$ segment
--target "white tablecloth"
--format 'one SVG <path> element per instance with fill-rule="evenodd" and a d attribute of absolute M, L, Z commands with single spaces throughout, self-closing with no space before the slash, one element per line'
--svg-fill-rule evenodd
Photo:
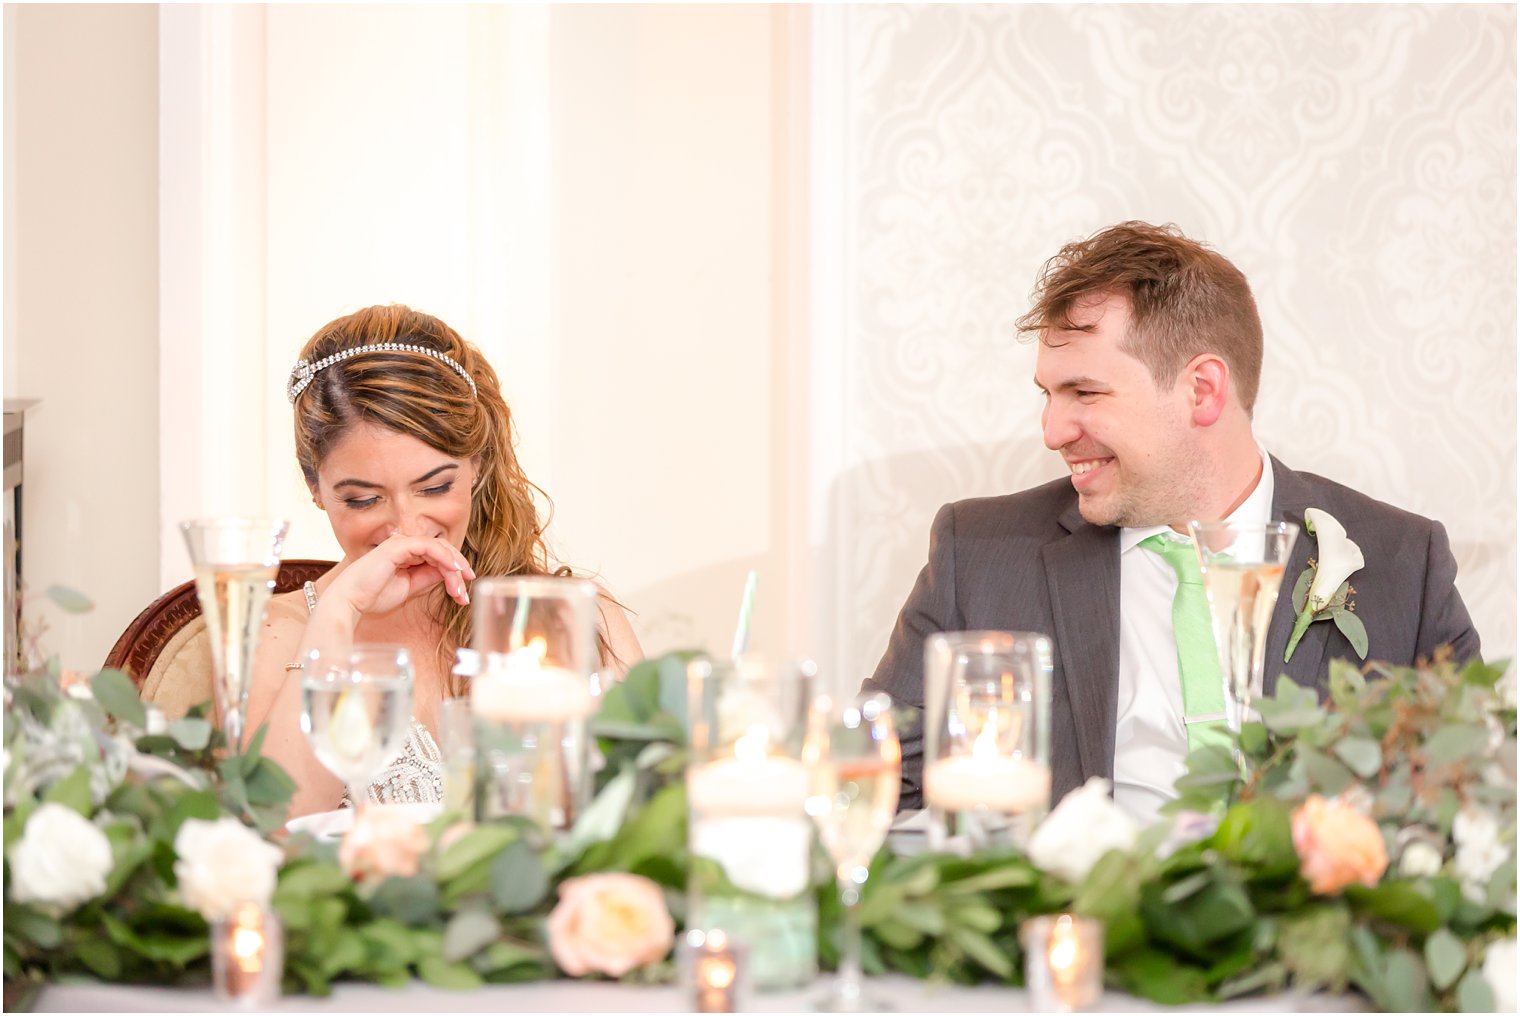
<path fill-rule="evenodd" d="M 604 982 L 553 981 L 453 992 L 414 983 L 405 989 L 393 990 L 367 984 L 339 984 L 329 997 L 287 996 L 275 1012 L 690 1012 L 692 1007 L 690 993 L 678 987 L 633 987 Z M 37 1001 L 37 1011 L 199 1012 L 225 1010 L 208 991 L 77 983 L 48 986 Z M 1028 1012 L 1026 992 L 993 986 L 966 987 L 926 984 L 903 975 L 868 979 L 872 992 L 899 1012 Z M 1365 1005 L 1358 996 L 1280 995 L 1234 1001 L 1224 1006 L 1202 1005 L 1168 1010 L 1147 1001 L 1109 992 L 1096 1011 L 1257 1012 L 1365 1012 Z M 813 989 L 750 995 L 746 1012 L 807 1012 L 823 986 L 822 982 Z"/>

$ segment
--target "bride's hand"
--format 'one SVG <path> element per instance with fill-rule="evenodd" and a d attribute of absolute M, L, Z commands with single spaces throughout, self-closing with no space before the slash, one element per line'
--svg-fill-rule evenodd
<path fill-rule="evenodd" d="M 475 573 L 460 551 L 444 539 L 395 535 L 344 567 L 324 594 L 324 601 L 339 599 L 349 605 L 356 615 L 388 612 L 442 581 L 449 597 L 464 605 L 469 604 L 468 581 L 475 579 Z"/>

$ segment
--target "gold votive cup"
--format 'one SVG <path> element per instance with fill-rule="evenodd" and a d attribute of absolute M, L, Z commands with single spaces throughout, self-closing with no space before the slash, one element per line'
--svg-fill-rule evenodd
<path fill-rule="evenodd" d="M 1037 916 L 1024 922 L 1020 931 L 1025 957 L 1026 984 L 1031 1008 L 1035 1011 L 1073 1012 L 1093 1009 L 1102 999 L 1104 972 L 1104 930 L 1101 921 L 1070 914 Z"/>
<path fill-rule="evenodd" d="M 268 1008 L 280 1000 L 283 969 L 283 935 L 281 921 L 272 910 L 255 903 L 241 903 L 229 918 L 211 923 L 213 986 L 217 998 L 244 1009 Z"/>
<path fill-rule="evenodd" d="M 720 930 L 691 929 L 684 938 L 683 959 L 692 989 L 693 1011 L 697 1013 L 735 1013 L 743 1010 L 742 999 L 745 987 L 743 947 Z"/>

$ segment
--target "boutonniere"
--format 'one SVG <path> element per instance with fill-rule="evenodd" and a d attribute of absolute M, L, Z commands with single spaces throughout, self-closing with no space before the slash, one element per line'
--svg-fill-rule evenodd
<path fill-rule="evenodd" d="M 1357 592 L 1348 581 L 1350 576 L 1365 565 L 1365 560 L 1359 546 L 1347 537 L 1344 527 L 1328 513 L 1312 507 L 1305 512 L 1306 530 L 1317 538 L 1318 560 L 1312 558 L 1293 589 L 1292 601 L 1297 617 L 1284 653 L 1284 663 L 1288 661 L 1309 624 L 1321 620 L 1331 619 L 1350 643 L 1361 659 L 1365 660 L 1368 649 L 1367 633 L 1361 619 L 1354 614 L 1355 601 L 1349 598 Z"/>

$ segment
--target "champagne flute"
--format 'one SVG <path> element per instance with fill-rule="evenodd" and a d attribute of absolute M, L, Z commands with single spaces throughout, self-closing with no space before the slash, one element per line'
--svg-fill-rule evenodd
<path fill-rule="evenodd" d="M 825 694 L 815 699 L 810 710 L 803 759 L 810 771 L 810 790 L 806 808 L 818 827 L 822 844 L 836 867 L 836 878 L 844 915 L 837 979 L 818 1005 L 819 1012 L 881 1011 L 883 1004 L 864 995 L 862 980 L 859 904 L 871 861 L 883 843 L 895 813 L 900 786 L 901 756 L 899 741 L 891 719 L 891 699 L 878 693 L 839 700 Z"/>
<path fill-rule="evenodd" d="M 213 660 L 213 688 L 215 703 L 228 744 L 234 752 L 241 749 L 252 664 L 268 599 L 273 591 L 288 523 L 283 520 L 224 518 L 186 521 L 180 524 L 192 562 L 198 595 L 209 633 Z"/>
<path fill-rule="evenodd" d="M 1223 677 L 1226 726 L 1238 736 L 1255 691 L 1262 686 L 1266 640 L 1282 581 L 1299 529 L 1292 523 L 1194 522 L 1189 525 L 1204 583 Z"/>
<path fill-rule="evenodd" d="M 378 772 L 402 750 L 411 718 L 413 671 L 409 653 L 404 647 L 381 645 L 356 645 L 348 654 L 326 661 L 314 650 L 306 660 L 302 683 L 302 728 L 319 760 L 344 783 L 355 809 L 368 799 L 368 786 Z"/>

